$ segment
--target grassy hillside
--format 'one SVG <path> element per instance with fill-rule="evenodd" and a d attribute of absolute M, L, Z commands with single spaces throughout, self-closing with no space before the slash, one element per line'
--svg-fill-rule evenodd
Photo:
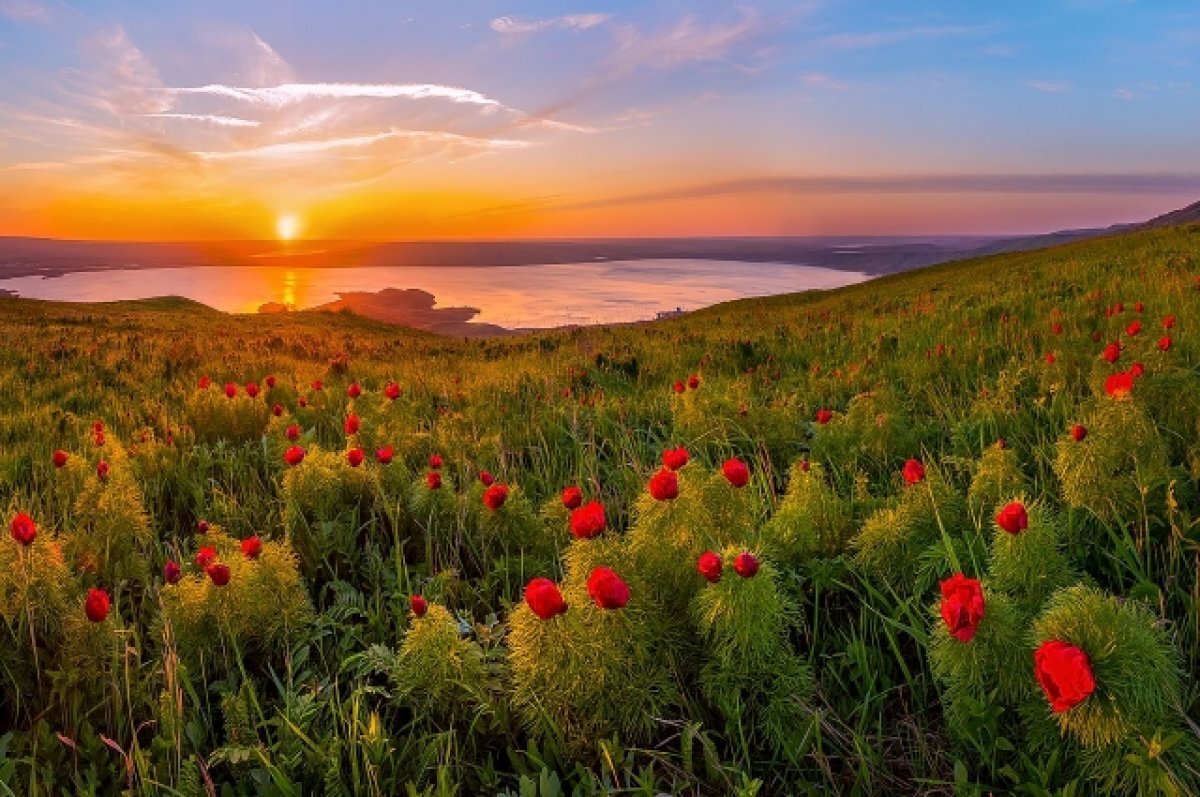
<path fill-rule="evenodd" d="M 1038 251 L 953 263 L 834 291 L 738 301 L 659 323 L 470 342 L 411 332 L 346 315 L 227 316 L 179 298 L 85 306 L 0 298 L 0 507 L 11 533 L 0 545 L 0 794 L 294 795 L 307 794 L 597 794 L 1196 793 L 1200 779 L 1200 580 L 1200 226 L 1138 232 Z M 568 486 L 603 506 L 603 532 L 563 505 Z M 664 451 L 684 447 L 688 462 L 674 471 L 660 464 Z"/>

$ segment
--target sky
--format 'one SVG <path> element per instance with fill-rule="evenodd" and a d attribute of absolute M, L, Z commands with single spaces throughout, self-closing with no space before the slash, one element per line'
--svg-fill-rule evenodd
<path fill-rule="evenodd" d="M 1200 8 L 1193 0 L 1046 0 L 1018 2 L 815 0 L 724 2 L 469 0 L 371 0 L 339 2 L 0 0 L 0 235 L 143 240 L 260 239 L 363 239 L 1030 233 L 1143 219 L 1200 200 Z"/>

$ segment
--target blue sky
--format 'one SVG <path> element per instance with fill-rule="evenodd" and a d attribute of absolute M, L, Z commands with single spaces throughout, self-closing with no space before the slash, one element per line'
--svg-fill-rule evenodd
<path fill-rule="evenodd" d="M 959 2 L 552 3 L 511 0 L 480 2 L 75 2 L 0 0 L 0 234 L 168 238 L 266 234 L 281 213 L 298 218 L 306 236 L 360 237 L 1025 232 L 1139 219 L 1200 199 L 1196 52 L 1200 52 L 1200 4 L 1087 0 L 990 4 Z"/>

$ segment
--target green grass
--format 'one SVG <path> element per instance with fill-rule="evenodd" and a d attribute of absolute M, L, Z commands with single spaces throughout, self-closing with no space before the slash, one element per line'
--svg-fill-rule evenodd
<path fill-rule="evenodd" d="M 0 540 L 0 794 L 279 795 L 608 794 L 1195 793 L 1200 743 L 1200 667 L 1200 226 L 1132 233 L 1044 250 L 952 263 L 833 291 L 730 302 L 664 322 L 483 340 L 444 339 L 342 314 L 225 315 L 179 298 L 87 305 L 0 300 L 0 500 L 5 526 L 21 510 L 37 519 L 40 537 L 28 551 Z M 1032 673 L 1036 631 L 1093 647 L 1097 693 L 1066 715 L 1052 715 Z M 999 586 L 973 649 L 946 637 L 937 612 L 938 582 L 957 570 Z M 221 593 L 194 566 L 199 518 L 216 526 L 223 557 L 238 559 L 234 539 L 256 534 L 272 542 L 261 563 L 236 562 L 239 581 Z M 570 483 L 606 505 L 609 531 L 590 543 L 571 542 L 558 494 Z M 631 605 L 608 615 L 591 605 L 582 581 L 595 564 L 611 565 L 631 584 Z M 663 449 L 681 445 L 690 452 L 677 501 L 658 506 L 645 492 Z M 523 584 L 542 574 L 562 583 L 569 613 L 544 624 L 520 607 Z M 283 416 L 198 395 L 197 380 L 261 384 L 269 373 L 279 381 L 256 400 Z M 994 512 L 1016 498 L 1030 506 L 1037 534 L 998 539 Z M 1139 361 L 1146 368 L 1126 402 L 1106 396 L 1104 378 Z M 481 469 L 518 488 L 495 515 L 481 505 Z M 83 593 L 96 585 L 113 595 L 113 614 L 101 625 L 83 619 Z M 707 586 L 693 570 L 696 553 L 727 550 L 723 582 Z M 300 425 L 308 459 L 290 473 L 281 460 L 288 424 Z M 768 563 L 752 583 L 732 573 L 732 551 L 753 548 Z M 752 482 L 738 493 L 715 474 L 734 455 L 751 464 Z M 414 635 L 408 597 L 418 591 L 437 606 Z M 929 479 L 907 487 L 899 474 L 907 458 L 923 460 Z M 425 488 L 428 456 L 444 456 L 442 491 Z M 160 567 L 173 558 L 188 574 L 179 585 L 164 585 Z M 356 443 L 368 453 L 362 469 L 346 467 L 343 452 Z M 1170 351 L 1157 348 L 1166 315 L 1176 316 Z M 351 406 L 364 427 L 348 442 L 342 422 Z M 1118 364 L 1104 362 L 1100 350 L 1119 339 L 1125 348 Z M 701 385 L 677 396 L 671 384 L 695 373 Z M 395 446 L 393 465 L 374 465 L 375 448 Z M 50 452 L 71 451 L 72 465 L 57 471 Z M 93 476 L 101 456 L 114 468 L 106 483 Z M 381 396 L 391 379 L 405 391 L 394 403 Z M 107 426 L 103 449 L 91 440 L 95 420 Z M 1083 444 L 1068 435 L 1077 422 L 1090 429 Z M 828 426 L 813 421 L 819 408 L 835 413 Z"/>

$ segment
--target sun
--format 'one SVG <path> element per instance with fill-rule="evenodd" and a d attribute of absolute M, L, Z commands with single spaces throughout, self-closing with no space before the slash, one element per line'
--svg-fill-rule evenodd
<path fill-rule="evenodd" d="M 278 238 L 284 241 L 291 241 L 297 236 L 299 229 L 299 222 L 295 215 L 287 214 L 280 216 L 277 220 L 276 228 Z"/>

